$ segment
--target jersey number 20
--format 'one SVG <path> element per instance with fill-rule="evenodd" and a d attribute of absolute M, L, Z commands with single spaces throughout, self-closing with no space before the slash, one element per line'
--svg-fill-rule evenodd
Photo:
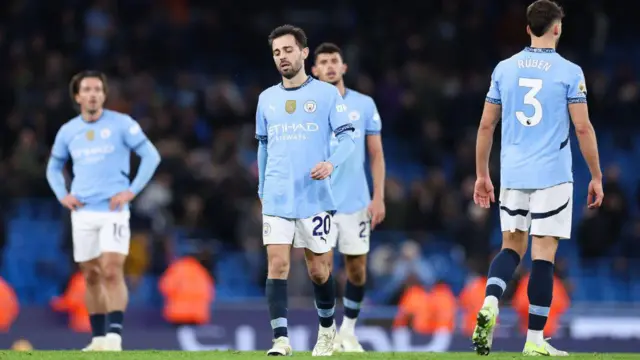
<path fill-rule="evenodd" d="M 519 86 L 527 88 L 530 90 L 524 95 L 523 104 L 532 106 L 534 110 L 532 116 L 527 116 L 523 111 L 516 111 L 516 119 L 525 126 L 536 126 L 541 120 L 543 115 L 543 111 L 541 103 L 536 97 L 536 96 L 543 87 L 543 82 L 541 79 L 525 78 L 519 78 Z"/>

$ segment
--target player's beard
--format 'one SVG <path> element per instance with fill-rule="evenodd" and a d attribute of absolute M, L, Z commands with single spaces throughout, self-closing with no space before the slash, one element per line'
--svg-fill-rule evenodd
<path fill-rule="evenodd" d="M 95 105 L 87 105 L 84 110 L 86 113 L 92 116 L 96 114 L 100 111 L 101 108 L 102 107 L 97 104 Z"/>
<path fill-rule="evenodd" d="M 283 70 L 281 71 L 281 75 L 285 78 L 289 80 L 296 76 L 302 69 L 302 62 L 301 61 L 291 64 L 290 70 Z"/>

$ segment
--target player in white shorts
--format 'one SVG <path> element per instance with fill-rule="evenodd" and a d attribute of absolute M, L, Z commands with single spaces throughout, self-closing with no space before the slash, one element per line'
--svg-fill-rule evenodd
<path fill-rule="evenodd" d="M 267 250 L 268 271 L 266 290 L 274 344 L 267 355 L 291 356 L 292 350 L 288 337 L 287 304 L 287 284 L 291 247 L 304 248 L 308 272 L 313 284 L 319 323 L 318 337 L 312 352 L 312 356 L 329 356 L 333 354 L 333 343 L 336 332 L 334 319 L 335 301 L 335 286 L 331 270 L 333 220 L 332 216 L 336 208 L 330 181 L 334 168 L 341 166 L 354 150 L 353 127 L 346 115 L 346 109 L 341 97 L 333 86 L 316 80 L 305 73 L 304 62 L 309 53 L 306 36 L 302 29 L 286 24 L 273 30 L 268 39 L 274 61 L 282 77 L 282 82 L 263 91 L 259 97 L 256 115 L 256 137 L 259 141 L 258 158 L 259 180 L 259 194 L 263 208 L 263 241 Z M 332 134 L 338 139 L 337 149 L 331 154 L 330 142 Z"/>
<path fill-rule="evenodd" d="M 106 76 L 100 72 L 84 71 L 73 77 L 70 86 L 72 100 L 79 105 L 81 113 L 62 126 L 55 139 L 47 169 L 47 178 L 54 193 L 63 206 L 72 211 L 71 216 L 74 260 L 79 264 L 87 285 L 86 305 L 90 315 L 93 339 L 85 351 L 121 350 L 122 328 L 124 313 L 128 300 L 128 295 L 123 272 L 125 259 L 128 254 L 130 237 L 128 204 L 144 187 L 152 177 L 160 161 L 160 155 L 133 119 L 127 115 L 102 108 L 107 94 Z M 131 151 L 136 152 L 142 159 L 134 182 L 129 181 Z M 70 158 L 73 163 L 73 179 L 70 192 L 67 191 L 63 170 L 65 164 Z"/>
<path fill-rule="evenodd" d="M 385 218 L 384 191 L 385 167 L 381 136 L 381 120 L 374 102 L 372 98 L 345 87 L 343 76 L 347 69 L 340 48 L 333 43 L 324 43 L 316 48 L 313 72 L 319 79 L 335 85 L 342 96 L 346 105 L 349 118 L 355 128 L 356 149 L 345 165 L 337 169 L 332 176 L 332 185 L 339 210 L 333 219 L 337 230 L 334 236 L 334 241 L 340 253 L 344 255 L 347 278 L 347 283 L 343 300 L 345 315 L 333 347 L 338 351 L 359 352 L 364 351 L 355 334 L 355 326 L 365 294 L 367 254 L 370 248 L 370 232 Z M 365 163 L 366 152 L 369 154 L 373 181 L 373 199 L 372 201 L 366 176 Z"/>
<path fill-rule="evenodd" d="M 474 202 L 486 209 L 495 200 L 494 189 L 489 174 L 489 159 L 494 129 L 502 117 L 500 214 L 501 228 L 503 233 L 502 250 L 493 260 L 489 270 L 484 303 L 477 317 L 477 323 L 472 339 L 476 352 L 480 355 L 490 354 L 498 313 L 498 303 L 528 247 L 528 234 L 532 235 L 532 264 L 528 287 L 529 308 L 528 329 L 523 356 L 567 356 L 567 352 L 556 349 L 547 342 L 543 335 L 552 300 L 555 255 L 561 239 L 569 239 L 571 235 L 573 203 L 572 155 L 569 138 L 571 120 L 574 125 L 582 154 L 587 162 L 592 178 L 588 190 L 588 208 L 600 207 L 603 197 L 602 180 L 595 132 L 589 120 L 584 76 L 580 67 L 559 55 L 555 49 L 562 30 L 563 10 L 555 3 L 548 0 L 538 0 L 527 8 L 527 31 L 531 38 L 531 46 L 498 64 L 493 72 L 477 137 L 476 160 L 477 179 L 474 192 Z"/>

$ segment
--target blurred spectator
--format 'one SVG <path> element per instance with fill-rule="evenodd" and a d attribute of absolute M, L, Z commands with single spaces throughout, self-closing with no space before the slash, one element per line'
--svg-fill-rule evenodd
<path fill-rule="evenodd" d="M 398 306 L 398 313 L 395 318 L 393 328 L 408 327 L 418 334 L 427 334 L 431 335 L 441 332 L 452 333 L 455 328 L 455 316 L 457 309 L 456 299 L 449 286 L 443 283 L 438 283 L 428 291 L 421 286 L 415 277 L 411 277 L 407 282 L 407 287 L 400 299 Z"/>
<path fill-rule="evenodd" d="M 171 264 L 167 270 L 162 276 L 158 286 L 165 300 L 163 314 L 165 319 L 171 324 L 180 325 L 196 324 L 200 325 L 209 323 L 210 317 L 211 305 L 214 299 L 214 286 L 213 279 L 207 270 L 208 266 L 203 266 L 199 260 L 193 257 L 188 256 L 180 259 Z"/>
<path fill-rule="evenodd" d="M 486 284 L 487 280 L 486 276 L 482 276 L 474 275 L 469 278 L 462 291 L 459 296 L 459 305 L 462 313 L 461 332 L 466 336 L 470 337 L 473 333 L 476 323 L 477 315 L 484 302 Z"/>
<path fill-rule="evenodd" d="M 8 332 L 18 316 L 20 310 L 20 306 L 14 289 L 4 279 L 0 278 L 0 332 Z"/>
<path fill-rule="evenodd" d="M 76 332 L 80 332 L 87 333 L 91 332 L 91 327 L 88 312 L 85 303 L 86 284 L 81 272 L 78 271 L 71 276 L 67 287 L 63 295 L 52 299 L 51 305 L 54 310 L 60 312 L 67 312 L 69 316 L 69 327 Z"/>

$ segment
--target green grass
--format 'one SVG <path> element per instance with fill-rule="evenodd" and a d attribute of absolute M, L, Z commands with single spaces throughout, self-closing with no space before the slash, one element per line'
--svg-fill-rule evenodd
<path fill-rule="evenodd" d="M 0 359 L 32 359 L 54 360 L 95 359 L 157 360 L 239 360 L 262 359 L 266 358 L 265 352 L 242 352 L 238 351 L 212 352 L 153 351 L 127 351 L 119 353 L 105 352 L 84 353 L 79 351 L 32 351 L 26 352 L 0 351 Z M 493 353 L 488 357 L 479 357 L 472 352 L 462 353 L 378 353 L 370 352 L 363 354 L 335 354 L 334 358 L 345 359 L 375 359 L 383 360 L 390 359 L 426 360 L 435 359 L 450 360 L 485 359 L 489 360 L 522 359 L 522 355 L 518 353 Z M 570 356 L 569 359 L 586 360 L 640 360 L 640 354 L 607 354 L 577 353 Z M 298 352 L 293 355 L 297 358 L 311 358 L 310 352 Z"/>

